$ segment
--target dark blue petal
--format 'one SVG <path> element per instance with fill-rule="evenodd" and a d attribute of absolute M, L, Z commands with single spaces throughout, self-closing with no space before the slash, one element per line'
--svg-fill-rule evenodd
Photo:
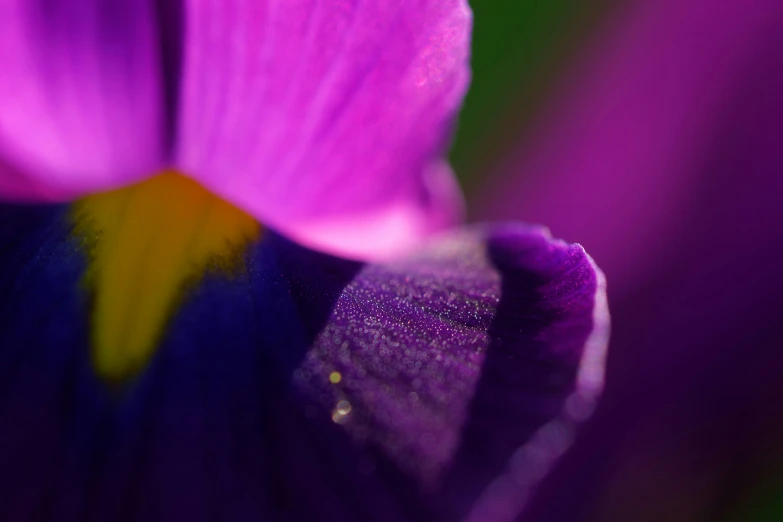
<path fill-rule="evenodd" d="M 145 372 L 121 389 L 107 388 L 92 372 L 88 343 L 88 299 L 79 283 L 85 268 L 84 254 L 71 236 L 63 207 L 2 207 L 1 216 L 0 403 L 0 520 L 185 521 L 315 520 L 372 521 L 507 520 L 521 509 L 530 490 L 568 445 L 578 421 L 587 414 L 601 386 L 607 321 L 601 275 L 581 248 L 553 241 L 542 230 L 519 226 L 471 229 L 445 236 L 415 256 L 386 264 L 364 265 L 307 250 L 271 232 L 248 251 L 246 274 L 230 279 L 210 273 L 187 298 Z"/>

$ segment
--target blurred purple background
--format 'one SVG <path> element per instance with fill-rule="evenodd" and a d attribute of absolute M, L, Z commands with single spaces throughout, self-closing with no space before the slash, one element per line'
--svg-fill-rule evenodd
<path fill-rule="evenodd" d="M 545 482 L 525 521 L 620 521 L 783 520 L 783 356 L 783 200 L 783 2 L 775 0 L 718 3 L 705 0 L 634 0 L 596 4 L 592 10 L 566 2 L 554 2 L 560 10 L 545 16 L 530 2 L 522 2 L 529 10 L 504 14 L 548 21 L 551 32 L 546 41 L 509 30 L 493 33 L 494 55 L 481 40 L 500 11 L 486 6 L 491 0 L 473 0 L 476 16 L 475 93 L 468 101 L 454 156 L 465 186 L 472 220 L 516 219 L 548 225 L 555 236 L 583 244 L 607 274 L 613 329 L 605 398 L 573 449 Z M 528 70 L 509 72 L 503 85 L 487 71 L 496 62 L 508 69 L 514 61 Z M 480 117 L 492 130 L 480 140 L 467 140 Z M 491 154 L 469 148 L 475 143 L 490 143 Z"/>

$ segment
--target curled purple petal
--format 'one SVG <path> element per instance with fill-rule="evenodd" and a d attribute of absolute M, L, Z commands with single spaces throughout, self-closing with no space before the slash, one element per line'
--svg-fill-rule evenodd
<path fill-rule="evenodd" d="M 245 0 L 229 4 L 199 0 L 185 1 L 185 38 L 177 165 L 215 192 L 301 243 L 353 257 L 376 257 L 398 252 L 426 235 L 454 222 L 461 214 L 462 200 L 449 171 L 441 165 L 453 120 L 468 83 L 467 55 L 471 17 L 465 0 L 380 2 L 299 0 L 282 2 Z"/>
<path fill-rule="evenodd" d="M 124 184 L 158 170 L 163 160 L 163 125 L 161 71 L 155 2 L 151 0 L 131 0 L 120 2 L 97 0 L 6 0 L 0 6 L 0 32 L 3 44 L 0 52 L 0 156 L 26 177 L 9 177 L 0 171 L 0 197 L 7 199 L 66 199 L 88 192 Z M 29 190 L 36 185 L 41 190 Z"/>
<path fill-rule="evenodd" d="M 332 419 L 361 444 L 377 447 L 401 469 L 434 491 L 433 519 L 511 520 L 523 507 L 530 490 L 569 445 L 577 423 L 588 415 L 603 384 L 603 364 L 608 333 L 608 316 L 603 278 L 581 248 L 551 240 L 544 230 L 520 226 L 457 233 L 443 238 L 417 256 L 387 264 L 366 266 L 344 290 L 331 318 L 296 373 L 298 386 L 332 413 Z"/>

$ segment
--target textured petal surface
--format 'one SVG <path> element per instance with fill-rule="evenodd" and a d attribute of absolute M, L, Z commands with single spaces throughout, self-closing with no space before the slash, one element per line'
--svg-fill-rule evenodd
<path fill-rule="evenodd" d="M 90 368 L 87 299 L 79 286 L 86 262 L 63 217 L 65 208 L 2 207 L 0 297 L 0 484 L 5 500 L 0 503 L 1 521 L 27 521 L 45 515 L 48 520 L 281 520 L 406 521 L 507 520 L 521 509 L 529 490 L 568 445 L 578 421 L 588 413 L 601 387 L 607 323 L 602 277 L 580 247 L 552 241 L 542 230 L 519 226 L 467 231 L 443 238 L 419 255 L 389 264 L 367 265 L 315 253 L 269 232 L 249 253 L 247 274 L 232 280 L 209 274 L 189 296 L 147 370 L 125 389 L 108 391 Z"/>
<path fill-rule="evenodd" d="M 5 0 L 0 3 L 0 71 L 0 156 L 25 176 L 10 176 L 0 169 L 0 198 L 36 200 L 67 198 L 90 191 L 122 184 L 159 169 L 163 151 L 162 74 L 155 3 L 151 0 L 133 0 L 118 2 L 99 0 Z"/>
<path fill-rule="evenodd" d="M 417 239 L 454 221 L 461 213 L 461 196 L 441 159 L 450 136 L 450 127 L 468 82 L 467 57 L 471 15 L 464 0 L 405 0 L 396 2 L 289 0 L 243 0 L 227 3 L 211 0 L 186 0 L 178 168 L 193 175 L 212 190 L 295 240 L 336 253 L 365 257 L 382 256 L 413 244 Z"/>

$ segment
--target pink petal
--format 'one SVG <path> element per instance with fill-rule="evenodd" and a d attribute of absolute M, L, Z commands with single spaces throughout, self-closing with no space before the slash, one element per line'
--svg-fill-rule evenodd
<path fill-rule="evenodd" d="M 229 3 L 204 0 L 187 0 L 186 7 L 182 100 L 179 128 L 178 166 L 227 199 L 255 215 L 259 220 L 306 244 L 345 255 L 367 257 L 391 254 L 455 220 L 461 212 L 461 197 L 440 163 L 455 115 L 469 80 L 467 60 L 471 14 L 464 0 L 342 1 L 289 0 L 284 2 L 245 0 Z"/>
<path fill-rule="evenodd" d="M 155 3 L 151 0 L 129 0 L 118 2 L 99 0 L 4 0 L 0 5 L 0 71 L 0 154 L 27 177 L 0 172 L 0 196 L 7 198 L 40 199 L 67 198 L 86 192 L 126 183 L 159 169 L 163 149 L 161 72 Z"/>
<path fill-rule="evenodd" d="M 52 194 L 46 186 L 41 184 L 39 181 L 23 174 L 19 170 L 5 162 L 0 157 L 0 196 L 4 199 L 19 201 L 27 201 L 31 202 L 44 200 L 56 199 L 56 195 Z"/>

